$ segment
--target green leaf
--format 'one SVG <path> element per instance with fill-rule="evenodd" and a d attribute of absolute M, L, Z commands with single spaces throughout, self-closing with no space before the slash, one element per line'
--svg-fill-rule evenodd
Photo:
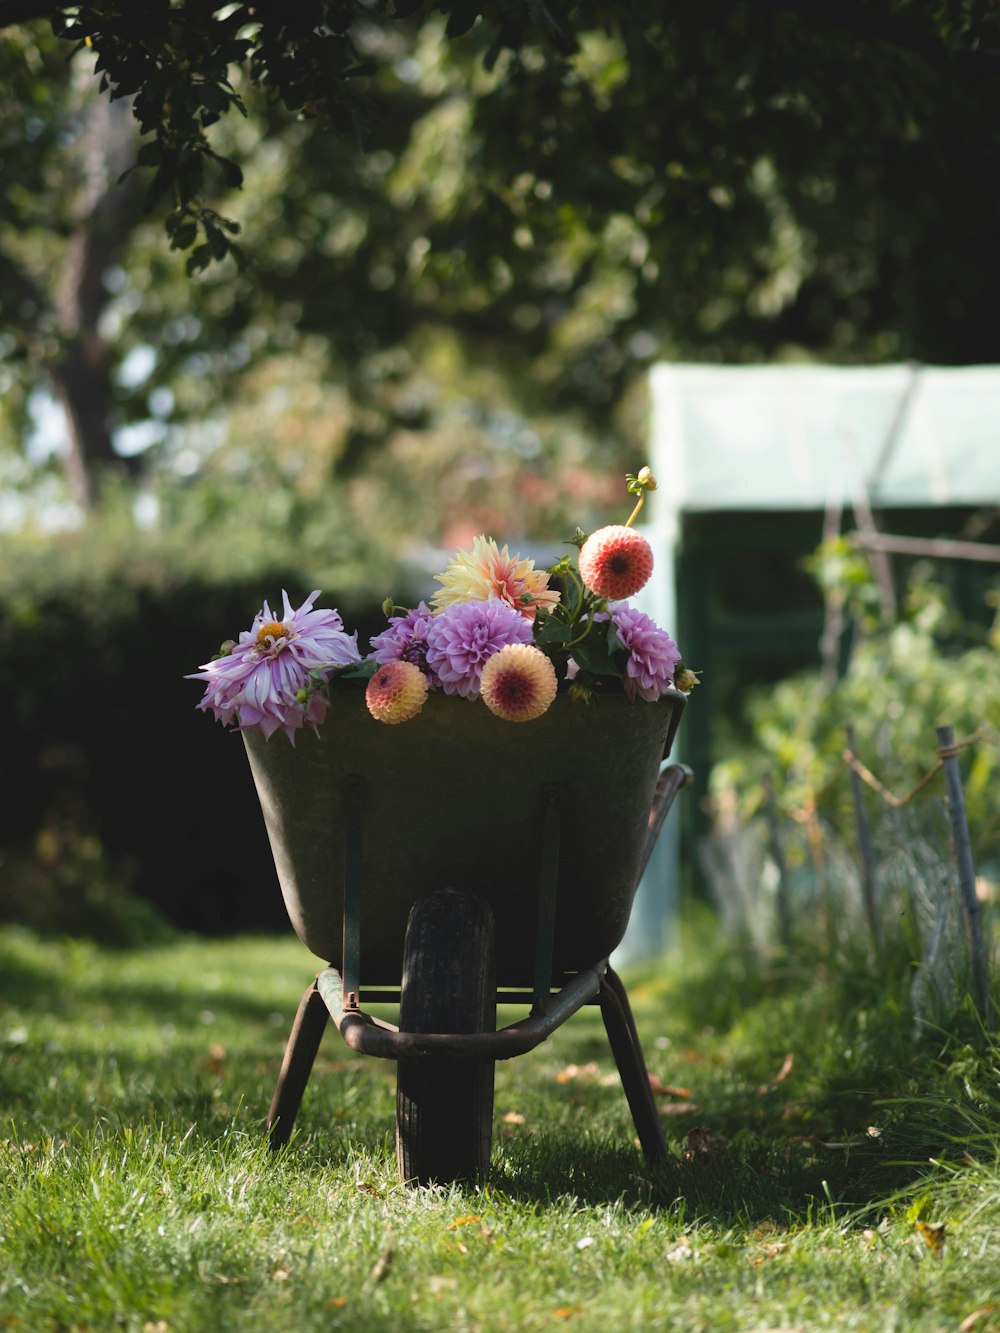
<path fill-rule="evenodd" d="M 186 271 L 189 276 L 208 267 L 213 257 L 212 251 L 209 245 L 203 244 L 195 249 L 188 258 L 186 265 Z"/>
<path fill-rule="evenodd" d="M 195 242 L 197 235 L 197 225 L 192 221 L 185 221 L 173 231 L 172 238 L 173 248 L 182 249 L 188 249 Z"/>
<path fill-rule="evenodd" d="M 358 663 L 349 665 L 337 671 L 333 678 L 346 680 L 357 679 L 368 680 L 375 674 L 381 664 L 375 658 L 367 658 Z"/>
<path fill-rule="evenodd" d="M 595 676 L 620 678 L 621 670 L 603 641 L 600 637 L 593 637 L 582 641 L 572 647 L 572 655 L 582 669 Z"/>
<path fill-rule="evenodd" d="M 541 628 L 536 631 L 535 638 L 537 644 L 560 645 L 566 643 L 571 636 L 572 632 L 571 628 L 551 615 Z"/>
<path fill-rule="evenodd" d="M 463 35 L 473 27 L 480 14 L 480 5 L 478 0 L 459 0 L 452 10 L 449 16 L 446 28 L 446 35 L 450 40 Z"/>
<path fill-rule="evenodd" d="M 223 259 L 229 250 L 229 241 L 220 228 L 207 219 L 203 219 L 203 226 L 212 257 L 217 260 Z"/>

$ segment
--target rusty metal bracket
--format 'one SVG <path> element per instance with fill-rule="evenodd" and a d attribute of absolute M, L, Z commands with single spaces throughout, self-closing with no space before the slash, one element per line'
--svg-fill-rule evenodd
<path fill-rule="evenodd" d="M 558 992 L 551 996 L 544 1014 L 535 1014 L 497 1031 L 464 1034 L 403 1032 L 363 1011 L 347 1007 L 344 980 L 335 968 L 327 968 L 317 975 L 315 985 L 346 1044 L 356 1052 L 381 1058 L 401 1060 L 450 1057 L 499 1060 L 512 1058 L 535 1048 L 563 1023 L 598 994 L 608 966 L 606 959 L 572 975 Z"/>

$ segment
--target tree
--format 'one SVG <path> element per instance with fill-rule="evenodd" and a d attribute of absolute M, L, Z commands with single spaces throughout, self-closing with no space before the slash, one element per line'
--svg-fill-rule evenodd
<path fill-rule="evenodd" d="M 85 507 L 92 499 L 92 468 L 118 462 L 112 448 L 112 418 L 108 349 L 99 324 L 108 299 L 103 283 L 107 269 L 118 258 L 139 212 L 140 196 L 134 184 L 119 189 L 116 182 L 133 160 L 137 144 L 125 106 L 88 97 L 82 69 L 69 69 L 52 42 L 32 44 L 17 29 L 0 47 L 0 78 L 7 96 L 0 109 L 0 143 L 10 186 L 0 245 L 0 303 L 6 359 L 31 363 L 37 373 L 45 373 L 66 414 L 71 448 L 65 464 L 75 499 Z"/>
<path fill-rule="evenodd" d="M 1000 354 L 992 301 L 1000 260 L 996 246 L 1000 14 L 981 0 L 894 4 L 886 0 L 806 5 L 793 0 L 687 6 L 654 0 L 505 0 L 497 4 L 310 0 L 298 5 L 93 1 L 71 6 L 0 2 L 0 21 L 47 15 L 60 37 L 94 54 L 104 91 L 131 105 L 143 137 L 138 171 L 193 279 L 184 299 L 168 284 L 163 260 L 152 261 L 164 294 L 143 301 L 147 326 L 172 304 L 203 303 L 219 362 L 236 346 L 272 347 L 275 311 L 294 312 L 295 335 L 322 341 L 333 376 L 349 384 L 356 410 L 339 467 L 350 467 L 401 422 L 422 429 L 419 395 L 404 393 L 428 339 L 458 343 L 463 359 L 502 368 L 530 413 L 583 409 L 594 432 L 608 432 L 651 357 L 752 361 L 792 354 L 847 360 L 994 361 Z M 268 198 L 232 191 L 265 144 L 281 143 L 285 178 Z M 166 383 L 201 335 L 158 352 L 156 375 Z"/>

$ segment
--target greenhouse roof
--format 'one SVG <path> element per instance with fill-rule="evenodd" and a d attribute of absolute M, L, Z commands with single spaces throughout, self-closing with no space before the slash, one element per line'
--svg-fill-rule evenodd
<path fill-rule="evenodd" d="M 651 369 L 652 463 L 661 483 L 656 499 L 672 511 L 820 509 L 866 496 L 876 508 L 1000 504 L 1000 366 L 944 367 L 905 364 L 871 367 L 793 365 L 737 366 L 661 363 Z"/>

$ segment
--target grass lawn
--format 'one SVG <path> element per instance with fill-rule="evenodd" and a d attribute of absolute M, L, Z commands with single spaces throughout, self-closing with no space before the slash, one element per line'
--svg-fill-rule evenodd
<path fill-rule="evenodd" d="M 866 1330 L 1000 1330 L 1000 1062 L 966 1012 L 943 1033 L 915 1035 L 903 1009 L 865 974 L 829 978 L 807 963 L 754 971 L 716 947 L 703 924 L 690 923 L 681 950 L 658 967 L 626 974 L 674 1159 L 654 1174 L 644 1166 L 597 1009 L 585 1009 L 538 1050 L 498 1066 L 492 1175 L 482 1190 L 405 1189 L 398 1183 L 394 1152 L 394 1067 L 350 1052 L 328 1029 L 289 1149 L 272 1158 L 261 1133 L 291 1019 L 318 962 L 292 937 L 219 941 L 185 939 L 144 950 L 112 951 L 81 941 L 46 941 L 11 927 L 0 935 L 0 1329 L 175 1331 L 487 1329 Z"/>

